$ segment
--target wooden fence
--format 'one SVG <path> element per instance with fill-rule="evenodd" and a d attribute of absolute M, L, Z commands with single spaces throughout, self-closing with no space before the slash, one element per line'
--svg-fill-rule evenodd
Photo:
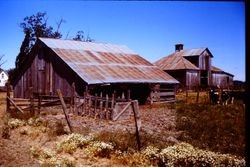
<path fill-rule="evenodd" d="M 138 100 L 131 100 L 128 92 L 128 96 L 125 100 L 125 97 L 121 98 L 116 98 L 114 93 L 109 97 L 107 94 L 103 96 L 103 94 L 92 96 L 85 92 L 83 96 L 76 96 L 73 92 L 71 97 L 64 97 L 59 89 L 57 92 L 59 96 L 52 96 L 46 95 L 34 94 L 32 88 L 30 88 L 30 99 L 14 98 L 10 98 L 10 90 L 7 90 L 7 111 L 10 111 L 11 109 L 15 109 L 19 112 L 23 113 L 28 111 L 32 114 L 40 114 L 41 108 L 45 107 L 58 106 L 63 106 L 61 98 L 63 99 L 67 113 L 71 113 L 76 114 L 82 116 L 90 116 L 94 118 L 106 119 L 113 120 L 123 119 L 129 117 L 133 115 L 133 106 L 135 109 L 138 116 L 139 110 Z"/>

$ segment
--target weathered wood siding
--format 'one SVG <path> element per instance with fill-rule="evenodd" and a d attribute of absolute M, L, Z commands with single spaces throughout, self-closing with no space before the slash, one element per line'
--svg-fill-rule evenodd
<path fill-rule="evenodd" d="M 188 70 L 186 73 L 186 87 L 189 89 L 191 89 L 195 87 L 200 85 L 200 79 L 199 72 L 197 71 L 192 70 Z"/>
<path fill-rule="evenodd" d="M 233 77 L 224 73 L 212 73 L 212 85 L 215 86 L 220 86 L 220 88 L 225 88 L 229 87 L 233 85 Z"/>
<path fill-rule="evenodd" d="M 208 86 L 211 85 L 212 82 L 211 77 L 212 77 L 211 74 L 211 56 L 207 51 L 206 49 L 199 57 L 199 66 L 200 70 L 206 70 L 207 72 L 207 84 Z"/>
<path fill-rule="evenodd" d="M 86 83 L 79 78 L 65 63 L 56 56 L 54 54 L 49 48 L 42 47 L 30 57 L 33 57 L 29 64 L 28 63 L 26 68 L 21 75 L 14 86 L 14 97 L 23 98 L 29 98 L 29 87 L 33 87 L 33 92 L 37 94 L 50 95 L 56 95 L 56 90 L 60 88 L 64 96 L 70 96 L 72 92 L 72 82 L 81 82 L 75 84 L 78 86 L 76 90 L 78 94 L 83 94 L 84 88 Z"/>

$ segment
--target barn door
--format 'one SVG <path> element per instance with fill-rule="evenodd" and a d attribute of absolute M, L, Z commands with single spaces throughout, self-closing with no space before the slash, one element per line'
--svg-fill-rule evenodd
<path fill-rule="evenodd" d="M 38 58 L 38 65 L 37 63 L 38 68 L 37 81 L 38 89 L 38 93 L 43 94 L 45 94 L 45 82 L 46 84 L 45 79 L 46 79 L 45 76 L 45 62 L 42 56 L 40 55 Z"/>

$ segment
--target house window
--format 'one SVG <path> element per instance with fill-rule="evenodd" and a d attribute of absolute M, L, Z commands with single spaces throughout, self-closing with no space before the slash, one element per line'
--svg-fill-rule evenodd
<path fill-rule="evenodd" d="M 4 73 L 2 73 L 2 79 L 4 79 Z"/>

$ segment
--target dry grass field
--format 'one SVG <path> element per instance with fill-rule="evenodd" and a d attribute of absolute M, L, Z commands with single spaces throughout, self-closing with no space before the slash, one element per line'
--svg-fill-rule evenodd
<path fill-rule="evenodd" d="M 207 104 L 208 100 L 205 92 L 200 92 L 199 104 L 195 104 L 196 98 L 196 93 L 190 93 L 187 104 L 185 99 L 186 95 L 182 93 L 177 95 L 178 102 L 174 104 L 166 104 L 148 105 L 140 106 L 142 125 L 140 132 L 140 137 L 142 145 L 141 151 L 137 151 L 134 122 L 133 118 L 126 120 L 112 121 L 96 119 L 89 117 L 83 117 L 70 114 L 70 119 L 72 123 L 74 133 L 70 134 L 61 108 L 44 108 L 40 115 L 27 119 L 15 119 L 5 112 L 5 93 L 0 94 L 0 158 L 0 167 L 25 166 L 33 167 L 40 166 L 46 167 L 61 166 L 74 166 L 78 167 L 85 166 L 190 166 L 215 166 L 226 165 L 245 166 L 244 155 L 245 143 L 244 118 L 245 120 L 244 106 L 241 101 L 237 101 L 236 104 L 228 106 L 210 105 Z"/>

